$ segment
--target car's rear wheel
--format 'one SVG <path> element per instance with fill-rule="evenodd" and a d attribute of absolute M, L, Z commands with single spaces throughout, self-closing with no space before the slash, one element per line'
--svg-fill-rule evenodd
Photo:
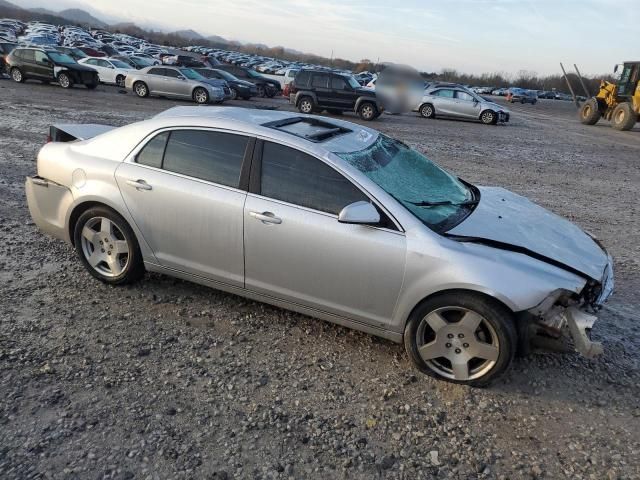
<path fill-rule="evenodd" d="M 94 207 L 81 214 L 74 228 L 74 242 L 75 248 L 82 262 L 91 275 L 104 282 L 111 284 L 121 284 L 133 282 L 141 278 L 144 273 L 144 265 L 138 243 L 132 230 L 124 218 L 114 211 L 106 207 Z"/>
<path fill-rule="evenodd" d="M 301 113 L 308 114 L 312 113 L 315 107 L 314 108 L 314 103 L 312 98 L 308 96 L 305 96 L 300 99 L 298 103 L 298 108 Z"/>
<path fill-rule="evenodd" d="M 231 96 L 231 100 L 236 100 L 238 97 L 238 91 L 234 88 L 230 88 Z"/>
<path fill-rule="evenodd" d="M 261 98 L 264 98 L 266 94 L 266 92 L 265 87 L 261 85 L 257 85 L 257 96 Z"/>
<path fill-rule="evenodd" d="M 434 118 L 435 116 L 435 110 L 432 104 L 426 103 L 421 106 L 419 111 L 421 116 L 424 118 Z"/>
<path fill-rule="evenodd" d="M 60 86 L 65 89 L 71 88 L 73 85 L 73 83 L 70 77 L 67 73 L 63 72 L 59 74 L 57 79 Z"/>
<path fill-rule="evenodd" d="M 580 119 L 582 124 L 589 125 L 593 125 L 597 123 L 601 118 L 602 114 L 599 108 L 599 104 L 595 98 L 591 98 L 582 105 L 580 112 Z"/>
<path fill-rule="evenodd" d="M 506 371 L 513 359 L 517 344 L 517 334 L 511 312 L 499 303 L 481 295 L 470 292 L 448 292 L 431 298 L 417 307 L 412 313 L 405 329 L 404 338 L 405 347 L 413 363 L 420 371 L 434 377 L 455 383 L 466 384 L 474 386 L 484 386 Z"/>
<path fill-rule="evenodd" d="M 637 120 L 637 114 L 633 110 L 631 103 L 625 102 L 616 106 L 612 112 L 611 121 L 612 127 L 618 130 L 625 131 L 633 128 Z"/>
<path fill-rule="evenodd" d="M 377 108 L 373 103 L 369 102 L 362 102 L 358 108 L 358 114 L 362 120 L 369 121 L 374 120 L 377 116 L 377 112 L 378 112 Z"/>
<path fill-rule="evenodd" d="M 24 76 L 22 72 L 19 68 L 15 67 L 13 67 L 10 71 L 11 77 L 15 82 L 19 83 L 23 83 L 25 80 Z"/>
<path fill-rule="evenodd" d="M 143 98 L 148 96 L 149 95 L 149 91 L 147 85 L 143 82 L 139 81 L 134 84 L 133 89 L 137 96 Z"/>
<path fill-rule="evenodd" d="M 125 76 L 123 75 L 117 75 L 115 81 L 116 85 L 119 87 L 124 87 L 125 81 Z"/>
<path fill-rule="evenodd" d="M 497 123 L 497 118 L 498 118 L 496 113 L 490 110 L 483 111 L 480 117 L 481 122 L 486 125 L 492 125 Z"/>

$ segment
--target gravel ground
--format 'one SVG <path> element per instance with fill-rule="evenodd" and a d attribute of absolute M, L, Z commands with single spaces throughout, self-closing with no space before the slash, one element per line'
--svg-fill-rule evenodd
<path fill-rule="evenodd" d="M 593 334 L 605 344 L 606 355 L 590 362 L 574 354 L 537 354 L 518 360 L 501 380 L 488 389 L 473 389 L 432 380 L 413 370 L 401 346 L 314 319 L 153 273 L 134 286 L 113 288 L 97 282 L 85 272 L 69 246 L 40 234 L 30 219 L 24 196 L 24 176 L 34 172 L 36 153 L 45 140 L 48 125 L 54 122 L 128 124 L 180 103 L 161 99 L 138 99 L 104 86 L 92 92 L 31 83 L 20 85 L 0 79 L 0 461 L 0 478 L 158 479 L 302 478 L 607 479 L 640 479 L 640 274 L 640 217 L 637 198 L 640 181 L 640 130 L 617 132 L 604 125 L 582 127 L 569 102 L 541 101 L 538 105 L 514 106 L 511 124 L 489 128 L 476 123 L 418 119 L 415 115 L 385 116 L 374 126 L 419 148 L 436 161 L 474 183 L 503 186 L 527 196 L 599 236 L 615 257 L 617 289 Z M 289 109 L 283 100 L 234 102 L 249 107 L 261 103 Z"/>

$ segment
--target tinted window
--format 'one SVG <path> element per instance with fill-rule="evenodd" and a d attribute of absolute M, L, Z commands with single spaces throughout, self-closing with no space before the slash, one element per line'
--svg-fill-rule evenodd
<path fill-rule="evenodd" d="M 47 56 L 44 52 L 40 51 L 35 51 L 34 54 L 35 61 L 38 62 L 43 63 L 48 60 Z"/>
<path fill-rule="evenodd" d="M 312 81 L 312 85 L 313 87 L 322 88 L 328 88 L 329 78 L 327 75 L 313 75 Z"/>
<path fill-rule="evenodd" d="M 321 161 L 300 151 L 274 143 L 266 142 L 263 149 L 262 164 L 261 194 L 267 197 L 329 213 L 338 214 L 346 205 L 363 200 L 368 201 L 367 197 L 348 180 L 338 172 Z"/>
<path fill-rule="evenodd" d="M 108 68 L 112 67 L 110 66 L 112 65 L 108 62 L 104 60 L 97 60 L 97 65 L 101 67 Z"/>
<path fill-rule="evenodd" d="M 88 59 L 85 63 L 91 65 L 97 65 L 98 63 L 97 59 L 96 59 L 90 58 L 92 59 Z"/>
<path fill-rule="evenodd" d="M 298 85 L 302 86 L 306 86 L 308 84 L 310 77 L 310 72 L 306 71 L 302 72 L 298 72 L 294 78 L 294 82 Z"/>
<path fill-rule="evenodd" d="M 164 69 L 164 76 L 175 78 L 178 78 L 182 76 L 176 70 L 170 69 Z"/>
<path fill-rule="evenodd" d="M 30 61 L 34 61 L 34 50 L 24 50 L 21 57 L 23 60 Z"/>
<path fill-rule="evenodd" d="M 248 141 L 248 137 L 224 133 L 196 130 L 176 130 L 171 133 L 165 152 L 163 168 L 170 171 L 213 182 L 237 188 L 239 184 L 240 171 L 245 151 Z"/>
<path fill-rule="evenodd" d="M 169 132 L 163 132 L 155 137 L 144 146 L 143 148 L 138 154 L 136 158 L 137 163 L 154 167 L 161 168 L 164 151 L 167 140 L 169 136 Z"/>
<path fill-rule="evenodd" d="M 454 91 L 452 90 L 444 89 L 442 90 L 438 90 L 432 94 L 438 96 L 442 97 L 453 98 L 454 96 Z"/>
<path fill-rule="evenodd" d="M 346 81 L 342 78 L 338 77 L 332 77 L 331 82 L 331 88 L 335 90 L 346 90 L 348 89 Z"/>
<path fill-rule="evenodd" d="M 154 75 L 163 75 L 165 69 L 161 68 L 153 68 L 149 70 L 148 73 Z"/>

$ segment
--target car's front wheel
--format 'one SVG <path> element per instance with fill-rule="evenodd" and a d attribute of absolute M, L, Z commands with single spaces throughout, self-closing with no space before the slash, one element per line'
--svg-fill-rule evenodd
<path fill-rule="evenodd" d="M 104 282 L 111 284 L 121 284 L 130 283 L 139 279 L 144 273 L 144 267 L 138 243 L 132 230 L 124 218 L 114 211 L 105 207 L 94 207 L 81 214 L 75 225 L 74 234 L 74 242 L 75 248 L 82 262 L 91 275 Z"/>
<path fill-rule="evenodd" d="M 125 83 L 125 76 L 123 75 L 117 75 L 116 79 L 115 80 L 116 86 L 120 87 L 124 87 Z"/>
<path fill-rule="evenodd" d="M 435 116 L 435 111 L 434 106 L 428 103 L 426 103 L 421 106 L 419 111 L 421 116 L 424 118 L 434 118 Z"/>
<path fill-rule="evenodd" d="M 58 82 L 61 87 L 67 89 L 72 87 L 73 86 L 73 82 L 68 74 L 63 72 L 58 75 Z"/>
<path fill-rule="evenodd" d="M 133 89 L 137 96 L 143 98 L 148 96 L 149 95 L 149 91 L 147 85 L 143 82 L 139 81 L 134 84 Z"/>
<path fill-rule="evenodd" d="M 464 291 L 456 291 L 437 295 L 427 300 L 417 307 L 411 315 L 404 332 L 404 344 L 410 358 L 419 370 L 431 376 L 451 382 L 476 386 L 484 386 L 507 370 L 513 359 L 517 343 L 517 334 L 511 312 L 499 303 L 481 295 Z"/>
<path fill-rule="evenodd" d="M 498 118 L 496 113 L 490 110 L 483 111 L 480 117 L 481 122 L 486 125 L 492 125 L 497 123 L 497 118 Z"/>
<path fill-rule="evenodd" d="M 257 96 L 261 98 L 264 98 L 266 94 L 266 92 L 265 87 L 261 85 L 257 85 Z"/>
<path fill-rule="evenodd" d="M 376 106 L 370 102 L 362 102 L 359 107 L 357 112 L 361 119 L 367 121 L 374 120 L 377 116 L 378 111 Z"/>
<path fill-rule="evenodd" d="M 239 97 L 238 92 L 235 88 L 230 88 L 231 98 L 229 99 L 234 100 L 235 100 Z"/>
<path fill-rule="evenodd" d="M 196 103 L 201 104 L 205 104 L 209 103 L 209 94 L 204 88 L 198 87 L 194 90 L 193 94 L 193 98 Z"/>

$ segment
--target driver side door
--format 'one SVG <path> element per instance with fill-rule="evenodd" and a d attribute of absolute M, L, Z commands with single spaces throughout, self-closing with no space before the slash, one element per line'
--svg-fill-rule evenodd
<path fill-rule="evenodd" d="M 44 52 L 36 50 L 34 53 L 34 64 L 32 76 L 43 79 L 54 78 L 53 71 L 53 64 L 46 54 Z"/>
<path fill-rule="evenodd" d="M 252 164 L 250 187 L 244 209 L 245 286 L 250 290 L 333 314 L 382 327 L 390 322 L 404 277 L 406 250 L 406 238 L 380 209 L 383 222 L 375 226 L 347 224 L 338 222 L 338 214 L 345 206 L 358 201 L 371 201 L 369 197 L 339 172 L 321 160 L 291 147 L 267 141 L 258 141 Z"/>

